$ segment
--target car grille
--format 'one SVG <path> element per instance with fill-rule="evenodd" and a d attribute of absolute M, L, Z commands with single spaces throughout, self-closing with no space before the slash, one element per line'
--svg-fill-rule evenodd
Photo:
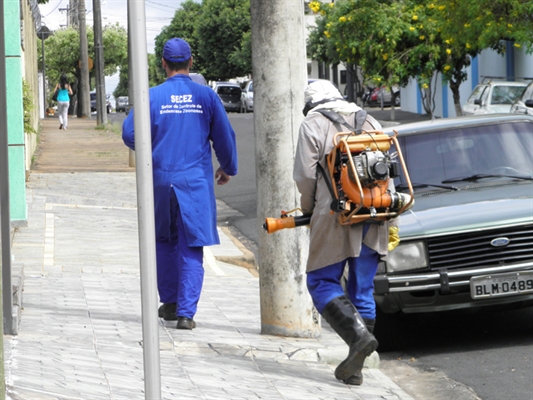
<path fill-rule="evenodd" d="M 533 260 L 533 224 L 509 227 L 483 231 L 477 231 L 468 233 L 432 238 L 427 241 L 430 264 L 432 270 L 444 268 L 451 269 L 469 267 L 482 267 L 490 265 L 504 265 Z M 506 238 L 510 240 L 508 246 L 494 247 L 490 242 L 497 238 Z"/>

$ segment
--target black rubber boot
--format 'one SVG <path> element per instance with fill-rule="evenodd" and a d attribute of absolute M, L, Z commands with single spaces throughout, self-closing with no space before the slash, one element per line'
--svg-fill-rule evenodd
<path fill-rule="evenodd" d="M 357 364 L 357 368 L 353 375 L 346 379 L 344 383 L 351 385 L 362 385 L 363 381 L 363 376 L 362 371 L 364 364 L 364 362 L 367 356 L 365 356 L 360 352 L 355 358 L 355 363 Z M 373 334 L 375 324 L 376 320 L 374 319 L 370 319 L 362 318 L 369 332 Z"/>
<path fill-rule="evenodd" d="M 335 377 L 339 380 L 345 382 L 354 375 L 359 367 L 360 359 L 364 360 L 368 356 L 378 347 L 378 343 L 375 337 L 368 331 L 362 318 L 350 300 L 345 296 L 341 296 L 330 301 L 326 306 L 322 315 L 339 336 L 349 345 L 349 353 L 347 358 L 339 364 L 335 371 Z"/>

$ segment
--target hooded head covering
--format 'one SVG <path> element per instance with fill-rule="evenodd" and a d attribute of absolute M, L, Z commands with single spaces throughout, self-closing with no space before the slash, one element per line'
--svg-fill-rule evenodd
<path fill-rule="evenodd" d="M 354 103 L 350 103 L 345 100 L 337 88 L 329 80 L 317 80 L 310 83 L 304 91 L 304 102 L 305 100 L 304 115 L 305 115 L 319 109 L 326 109 L 334 111 L 338 113 L 349 115 L 361 109 Z"/>

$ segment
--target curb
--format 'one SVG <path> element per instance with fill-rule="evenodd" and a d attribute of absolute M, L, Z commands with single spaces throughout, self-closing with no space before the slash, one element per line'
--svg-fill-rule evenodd
<path fill-rule="evenodd" d="M 254 254 L 245 247 L 238 239 L 233 236 L 228 227 L 219 226 L 218 228 L 222 231 L 222 233 L 230 239 L 233 244 L 241 253 L 237 255 L 219 254 L 213 253 L 216 260 L 248 269 L 253 276 L 258 277 L 259 275 L 257 270 L 257 266 Z"/>

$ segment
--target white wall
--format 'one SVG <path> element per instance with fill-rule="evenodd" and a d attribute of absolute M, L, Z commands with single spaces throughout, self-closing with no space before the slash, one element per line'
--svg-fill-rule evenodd
<path fill-rule="evenodd" d="M 472 76 L 476 73 L 472 65 L 466 69 L 468 76 L 467 80 L 460 85 L 460 100 L 461 106 L 466 102 L 471 93 L 476 82 L 482 82 L 483 78 L 489 76 L 506 78 L 507 74 L 507 60 L 505 55 L 501 55 L 492 50 L 484 50 L 481 54 L 477 56 L 477 76 Z M 456 116 L 452 93 L 447 85 L 444 93 L 441 78 L 438 79 L 435 101 L 436 105 L 434 113 L 436 117 L 454 117 Z M 421 105 L 421 100 L 416 80 L 412 79 L 406 87 L 401 89 L 402 110 L 417 113 L 426 113 Z M 519 77 L 529 77 L 533 78 L 533 55 L 525 54 L 525 51 L 515 49 L 514 54 L 514 65 L 515 69 L 514 76 Z"/>

